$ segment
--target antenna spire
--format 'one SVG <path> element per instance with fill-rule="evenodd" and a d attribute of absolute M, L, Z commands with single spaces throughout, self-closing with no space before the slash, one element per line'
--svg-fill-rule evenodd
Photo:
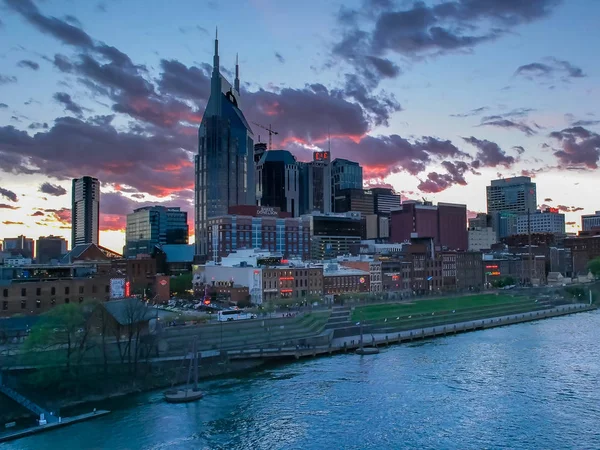
<path fill-rule="evenodd" d="M 213 72 L 219 72 L 220 64 L 219 65 L 218 45 L 218 27 L 216 27 L 215 36 L 215 44 L 213 62 Z"/>
<path fill-rule="evenodd" d="M 236 57 L 235 76 L 234 87 L 238 94 L 240 93 L 240 89 L 239 70 L 239 62 L 238 55 L 236 52 Z"/>

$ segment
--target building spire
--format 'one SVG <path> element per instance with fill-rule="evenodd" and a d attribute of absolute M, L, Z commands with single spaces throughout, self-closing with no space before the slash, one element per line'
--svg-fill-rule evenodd
<path fill-rule="evenodd" d="M 213 72 L 219 72 L 220 64 L 219 65 L 218 45 L 218 27 L 216 27 L 215 36 L 215 45 L 213 61 Z"/>
<path fill-rule="evenodd" d="M 240 93 L 240 89 L 239 70 L 239 64 L 238 55 L 236 52 L 236 59 L 235 72 L 235 76 L 234 87 L 238 94 Z"/>

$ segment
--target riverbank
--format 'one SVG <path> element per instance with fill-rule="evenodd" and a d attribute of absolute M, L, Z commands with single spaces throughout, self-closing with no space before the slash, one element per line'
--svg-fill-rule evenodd
<path fill-rule="evenodd" d="M 281 347 L 272 349 L 229 351 L 226 359 L 201 363 L 200 373 L 202 379 L 211 379 L 221 376 L 228 376 L 240 373 L 247 373 L 257 369 L 267 361 L 304 358 L 343 352 L 358 348 L 360 339 L 358 334 L 331 339 L 330 345 L 305 348 L 289 347 Z M 181 360 L 160 364 L 153 363 L 150 374 L 130 382 L 121 384 L 98 380 L 99 384 L 94 386 L 104 388 L 104 392 L 72 395 L 63 395 L 53 398 L 49 398 L 46 391 L 38 392 L 26 390 L 33 400 L 48 406 L 51 411 L 73 412 L 84 407 L 88 409 L 105 401 L 117 398 L 168 387 L 172 384 L 174 370 L 182 364 Z M 525 322 L 596 309 L 594 305 L 575 304 L 561 306 L 550 309 L 503 316 L 493 317 L 433 327 L 427 327 L 405 331 L 381 333 L 374 332 L 365 335 L 365 344 L 380 346 L 448 335 Z M 22 410 L 12 418 L 9 411 L 0 409 L 0 414 L 4 422 L 19 420 L 19 425 L 26 420 L 32 421 L 33 417 L 24 418 Z M 96 380 L 90 380 L 89 386 L 95 385 Z M 184 383 L 186 374 L 178 380 Z"/>

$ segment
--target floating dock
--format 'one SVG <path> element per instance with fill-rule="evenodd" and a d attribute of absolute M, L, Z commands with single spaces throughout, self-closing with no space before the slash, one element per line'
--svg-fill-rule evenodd
<path fill-rule="evenodd" d="M 29 436 L 63 427 L 95 418 L 107 415 L 111 411 L 103 410 L 100 410 L 76 416 L 62 418 L 58 421 L 51 422 L 45 425 L 40 425 L 8 433 L 0 434 L 0 443 L 18 439 Z"/>

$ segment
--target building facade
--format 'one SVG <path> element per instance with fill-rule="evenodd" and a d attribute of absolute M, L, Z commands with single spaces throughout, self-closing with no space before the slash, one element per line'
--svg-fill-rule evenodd
<path fill-rule="evenodd" d="M 313 162 L 299 163 L 300 183 L 300 214 L 310 214 L 316 211 L 323 214 L 332 212 L 332 208 L 331 177 L 332 177 L 331 170 L 330 152 L 326 151 L 313 153 Z"/>
<path fill-rule="evenodd" d="M 374 204 L 375 214 L 385 214 L 389 215 L 392 210 L 399 209 L 401 205 L 401 196 L 395 193 L 393 189 L 387 188 L 372 188 L 370 191 L 372 192 L 374 199 Z"/>
<path fill-rule="evenodd" d="M 560 235 L 565 235 L 565 215 L 558 212 L 558 209 L 550 208 L 543 211 L 538 210 L 529 214 L 522 214 L 517 217 L 517 234 L 542 233 L 550 233 Z"/>
<path fill-rule="evenodd" d="M 151 254 L 156 245 L 187 245 L 188 241 L 189 229 L 187 221 L 187 212 L 183 211 L 178 207 L 150 206 L 135 209 L 133 213 L 127 215 L 125 257 L 134 257 L 139 254 Z"/>
<path fill-rule="evenodd" d="M 493 245 L 497 243 L 496 233 L 492 227 L 478 228 L 480 227 L 470 227 L 468 230 L 468 251 L 479 251 L 487 249 L 491 249 Z"/>
<path fill-rule="evenodd" d="M 97 274 L 95 266 L 79 264 L 59 266 L 35 265 L 16 267 L 0 267 L 0 299 L 2 303 L 0 311 L 0 317 L 6 317 L 18 314 L 29 315 L 36 315 L 47 311 L 57 305 L 69 303 L 80 303 L 87 300 L 108 300 L 110 289 L 110 276 Z"/>
<path fill-rule="evenodd" d="M 300 189 L 299 168 L 295 158 L 289 151 L 283 150 L 271 150 L 264 153 L 257 165 L 256 170 L 256 194 L 259 206 L 277 207 L 280 211 L 289 213 L 293 217 L 298 217 L 300 214 Z"/>
<path fill-rule="evenodd" d="M 368 272 L 370 276 L 370 293 L 379 293 L 383 291 L 382 278 L 382 263 L 371 258 L 362 258 L 358 257 L 354 258 L 338 257 L 338 263 L 342 266 L 360 270 L 364 272 Z"/>
<path fill-rule="evenodd" d="M 230 214 L 209 219 L 208 224 L 208 258 L 214 260 L 226 256 L 239 249 L 262 249 L 274 252 L 278 252 L 288 258 L 296 257 L 305 260 L 310 259 L 310 221 L 307 216 L 298 218 L 285 217 L 276 207 L 240 206 L 230 208 Z"/>
<path fill-rule="evenodd" d="M 34 254 L 34 240 L 30 238 L 26 238 L 23 234 L 15 238 L 5 238 L 3 241 L 3 252 L 16 256 L 19 255 L 25 258 L 33 259 L 35 255 Z"/>
<path fill-rule="evenodd" d="M 50 235 L 51 236 L 41 236 L 36 242 L 36 262 L 39 264 L 48 264 L 52 260 L 60 260 L 61 257 L 67 253 L 67 241 L 62 237 Z"/>
<path fill-rule="evenodd" d="M 332 204 L 335 204 L 335 198 L 340 195 L 340 191 L 347 189 L 363 189 L 363 171 L 361 166 L 356 162 L 338 158 L 331 163 L 331 188 Z M 334 209 L 334 212 L 341 212 L 343 211 L 338 211 Z"/>
<path fill-rule="evenodd" d="M 71 247 L 82 244 L 99 244 L 100 185 L 99 179 L 88 176 L 72 180 L 72 197 L 71 224 L 72 230 Z"/>
<path fill-rule="evenodd" d="M 590 231 L 595 228 L 600 228 L 600 211 L 596 211 L 595 214 L 586 215 L 582 215 L 581 219 L 582 231 Z"/>
<path fill-rule="evenodd" d="M 339 213 L 354 211 L 360 212 L 362 216 L 374 215 L 374 196 L 370 190 L 360 188 L 360 189 L 340 189 L 335 197 L 335 211 Z"/>
<path fill-rule="evenodd" d="M 366 271 L 350 268 L 341 267 L 336 263 L 326 264 L 323 270 L 323 291 L 325 295 L 335 295 L 357 293 L 370 293 L 370 273 Z"/>
<path fill-rule="evenodd" d="M 333 214 L 317 214 L 302 216 L 308 221 L 310 229 L 309 234 L 311 241 L 311 248 L 310 255 L 311 259 L 316 260 L 332 259 L 345 254 L 350 254 L 353 247 L 359 247 L 361 239 L 361 213 L 349 212 L 347 213 Z"/>
<path fill-rule="evenodd" d="M 236 75 L 233 87 L 220 73 L 220 65 L 218 51 L 218 42 L 216 38 L 211 79 L 211 93 L 199 129 L 199 146 L 198 153 L 195 157 L 195 234 L 197 255 L 207 256 L 208 240 L 208 220 L 212 218 L 227 215 L 230 205 L 256 205 L 254 147 L 252 131 L 241 109 L 239 67 L 236 61 Z"/>
<path fill-rule="evenodd" d="M 487 211 L 489 215 L 496 212 L 509 212 L 519 214 L 526 214 L 529 210 L 532 214 L 537 208 L 537 203 L 536 184 L 532 182 L 530 177 L 523 177 L 518 177 L 494 180 L 491 181 L 491 185 L 486 188 L 487 200 Z"/>
<path fill-rule="evenodd" d="M 439 203 L 436 207 L 429 202 L 422 203 L 413 201 L 403 203 L 400 208 L 391 212 L 391 227 L 390 240 L 397 243 L 408 242 L 412 238 L 432 238 L 436 246 L 451 250 L 468 250 L 468 239 L 466 209 L 466 205 Z"/>

